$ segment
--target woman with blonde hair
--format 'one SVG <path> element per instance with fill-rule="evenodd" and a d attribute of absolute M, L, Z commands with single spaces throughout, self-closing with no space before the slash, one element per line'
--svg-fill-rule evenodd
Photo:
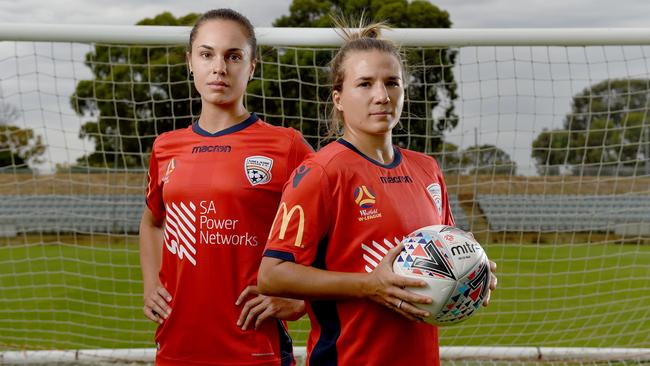
<path fill-rule="evenodd" d="M 381 23 L 367 26 L 355 33 L 344 31 L 345 43 L 331 62 L 332 96 L 334 107 L 332 130 L 342 129 L 342 136 L 310 157 L 295 171 L 287 184 L 269 237 L 258 277 L 259 290 L 264 294 L 306 299 L 312 327 L 308 342 L 308 364 L 313 366 L 328 365 L 439 365 L 438 328 L 420 321 L 428 314 L 415 305 L 430 303 L 431 299 L 409 291 L 404 288 L 425 286 L 421 280 L 399 276 L 392 272 L 392 263 L 402 248 L 400 240 L 413 230 L 434 224 L 454 225 L 442 173 L 435 159 L 426 155 L 397 147 L 392 142 L 392 131 L 399 121 L 402 111 L 407 76 L 398 48 L 392 43 L 379 37 Z M 492 290 L 496 285 L 496 276 L 489 283 Z"/>

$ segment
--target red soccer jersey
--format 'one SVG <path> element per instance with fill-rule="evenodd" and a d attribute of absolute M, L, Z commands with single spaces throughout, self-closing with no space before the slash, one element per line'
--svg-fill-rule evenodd
<path fill-rule="evenodd" d="M 273 225 L 264 255 L 332 271 L 349 272 L 371 272 L 388 250 L 398 244 L 404 236 L 421 227 L 437 224 L 454 225 L 441 172 L 435 159 L 416 152 L 395 148 L 395 158 L 391 164 L 383 165 L 365 156 L 352 145 L 342 139 L 329 145 L 305 161 L 286 184 L 281 203 Z M 391 310 L 370 300 L 347 299 L 335 301 L 308 301 L 308 310 L 312 327 L 308 342 L 308 363 L 313 366 L 330 365 L 439 365 L 437 328 L 430 325 L 411 321 Z"/>
<path fill-rule="evenodd" d="M 249 285 L 254 285 L 265 242 L 280 200 L 282 188 L 292 171 L 312 150 L 296 130 L 268 125 L 252 113 L 249 119 L 213 135 L 201 129 L 196 122 L 187 128 L 164 133 L 155 140 L 151 157 L 146 202 L 154 216 L 164 221 L 164 241 L 159 278 L 172 297 L 170 317 L 156 331 L 157 352 L 156 365 L 293 365 L 292 345 L 283 322 L 266 320 L 259 330 L 243 331 L 236 325 L 242 306 L 234 306 L 239 294 Z"/>

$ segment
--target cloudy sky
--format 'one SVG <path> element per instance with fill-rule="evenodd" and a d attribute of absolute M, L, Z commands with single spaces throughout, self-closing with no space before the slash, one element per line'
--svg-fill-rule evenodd
<path fill-rule="evenodd" d="M 559 128 L 570 107 L 571 96 L 589 85 L 607 78 L 620 77 L 648 77 L 649 62 L 644 58 L 650 51 L 644 47 L 614 48 L 597 47 L 585 49 L 535 49 L 525 48 L 462 48 L 454 73 L 459 89 L 460 98 L 456 102 L 456 110 L 460 117 L 460 125 L 446 138 L 462 148 L 478 143 L 497 145 L 511 155 L 518 165 L 520 174 L 532 174 L 536 171 L 530 159 L 532 139 L 543 129 Z M 78 80 L 90 77 L 82 61 L 88 46 L 48 47 L 0 42 L 0 98 L 23 109 L 22 122 L 45 137 L 48 147 L 45 171 L 57 163 L 73 162 L 79 156 L 94 149 L 90 142 L 78 140 L 79 125 L 84 122 L 69 109 L 68 98 Z M 433 3 L 449 12 L 455 28 L 546 28 L 557 27 L 580 28 L 637 28 L 650 27 L 650 0 L 545 0 L 441 0 Z M 152 0 L 113 0 L 109 2 L 97 0 L 0 0 L 0 23 L 98 24 L 127 25 L 168 10 L 177 16 L 219 7 L 231 7 L 247 15 L 256 26 L 270 26 L 273 20 L 288 12 L 291 0 L 196 0 L 192 1 Z"/>
<path fill-rule="evenodd" d="M 460 28 L 541 27 L 649 27 L 650 2 L 643 0 L 456 0 L 440 0 L 431 2 L 450 13 L 454 26 Z M 218 7 L 231 7 L 248 15 L 256 26 L 269 26 L 274 19 L 288 11 L 291 0 L 196 0 L 190 1 L 168 0 L 114 0 L 110 1 L 96 0 L 0 0 L 0 22 L 95 24 L 132 24 L 140 19 L 154 15 L 164 11 L 170 11 L 177 16 L 192 12 L 199 12 Z"/>

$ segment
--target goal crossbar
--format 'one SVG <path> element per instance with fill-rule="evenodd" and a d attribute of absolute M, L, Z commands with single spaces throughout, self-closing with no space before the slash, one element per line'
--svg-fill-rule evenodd
<path fill-rule="evenodd" d="M 650 28 L 599 28 L 511 29 L 447 29 L 411 28 L 409 29 L 392 29 L 385 32 L 386 37 L 402 45 L 409 46 L 577 46 L 602 45 L 650 45 Z M 119 25 L 75 25 L 6 23 L 0 25 L 0 41 L 81 42 L 170 45 L 183 44 L 187 42 L 191 28 L 182 26 L 141 26 Z M 343 41 L 334 28 L 290 28 L 260 27 L 256 30 L 258 44 L 272 46 L 338 46 Z"/>

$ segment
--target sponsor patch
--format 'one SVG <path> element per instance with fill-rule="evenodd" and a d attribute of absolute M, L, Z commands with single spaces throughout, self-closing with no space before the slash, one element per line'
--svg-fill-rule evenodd
<path fill-rule="evenodd" d="M 374 207 L 376 203 L 376 195 L 370 187 L 365 185 L 360 186 L 356 187 L 353 193 L 353 197 L 355 204 L 360 207 L 358 221 L 367 221 L 378 218 L 382 217 L 382 215 L 378 208 Z"/>

